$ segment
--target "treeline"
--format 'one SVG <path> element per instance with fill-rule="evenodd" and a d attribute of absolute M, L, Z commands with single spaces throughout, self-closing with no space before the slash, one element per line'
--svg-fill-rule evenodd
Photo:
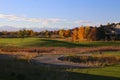
<path fill-rule="evenodd" d="M 14 31 L 9 31 L 11 32 L 7 31 L 1 31 L 0 33 L 0 37 L 4 38 L 9 37 L 7 38 L 11 38 L 24 37 L 29 37 L 34 36 L 35 32 L 33 30 L 29 30 L 23 29 L 24 30 Z"/>
<path fill-rule="evenodd" d="M 41 37 L 56 38 L 68 38 L 68 37 L 72 39 L 72 41 L 87 40 L 95 40 L 104 39 L 104 35 L 103 32 L 104 34 L 104 29 L 101 27 L 97 27 L 99 28 L 95 27 L 86 26 L 84 27 L 80 27 L 72 29 L 65 30 L 63 29 L 54 31 L 50 31 L 46 30 L 44 31 L 36 32 L 32 30 L 27 30 L 25 29 L 17 31 L 10 31 L 12 32 L 4 31 L 0 32 L 0 37 L 8 37 L 12 38 L 17 37 Z M 98 35 L 100 36 L 97 36 Z"/>
<path fill-rule="evenodd" d="M 111 33 L 111 32 L 115 32 L 114 26 L 115 27 L 117 25 L 119 25 L 120 27 L 120 22 L 119 24 L 111 23 L 113 24 L 101 25 L 98 27 L 87 26 L 83 26 L 77 27 L 73 29 L 69 29 L 65 30 L 63 29 L 51 31 L 46 30 L 44 31 L 36 32 L 32 30 L 28 30 L 24 29 L 17 31 L 10 31 L 12 32 L 5 31 L 1 31 L 0 33 L 0 37 L 12 37 L 10 38 L 17 37 L 22 37 L 20 38 L 29 37 L 40 37 L 45 38 L 43 37 L 48 38 L 70 38 L 73 42 L 80 41 L 85 41 L 83 40 L 91 41 L 102 40 L 106 40 L 106 38 L 110 40 L 109 36 L 110 37 L 112 35 L 113 38 L 114 35 L 112 34 Z M 118 29 L 117 31 L 119 32 Z M 107 31 L 107 35 L 106 33 Z M 109 32 L 110 34 L 108 34 Z"/>
<path fill-rule="evenodd" d="M 64 30 L 64 29 L 52 31 L 45 30 L 45 31 L 36 32 L 32 30 L 22 29 L 23 30 L 15 31 L 9 31 L 11 32 L 7 31 L 1 31 L 0 33 L 0 37 L 4 38 L 8 37 L 11 38 L 15 38 L 28 37 L 42 37 L 45 38 L 43 37 L 48 38 L 64 38 L 71 37 L 72 30 Z"/>

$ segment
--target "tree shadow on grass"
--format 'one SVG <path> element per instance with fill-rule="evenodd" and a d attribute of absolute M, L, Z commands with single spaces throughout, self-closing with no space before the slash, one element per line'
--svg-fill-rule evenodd
<path fill-rule="evenodd" d="M 119 46 L 120 42 L 103 42 L 105 41 L 99 42 L 82 42 L 78 43 L 63 41 L 56 40 L 46 39 L 39 39 L 35 41 L 27 44 L 28 45 L 25 44 L 24 46 L 28 46 L 39 47 L 71 47 L 69 48 L 76 47 L 93 47 L 106 46 Z"/>
<path fill-rule="evenodd" d="M 34 46 L 39 47 L 86 47 L 86 45 L 73 43 L 73 42 L 60 41 L 56 40 L 44 39 L 40 39 L 34 42 L 28 43 L 29 44 L 24 46 L 33 46 L 36 47 Z"/>

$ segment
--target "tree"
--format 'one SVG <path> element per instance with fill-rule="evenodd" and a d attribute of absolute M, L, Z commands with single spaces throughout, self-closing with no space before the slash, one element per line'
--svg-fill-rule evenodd
<path fill-rule="evenodd" d="M 77 34 L 78 28 L 74 28 L 76 29 L 73 29 L 72 33 L 71 37 L 72 35 L 72 41 L 75 42 L 77 41 Z"/>
<path fill-rule="evenodd" d="M 105 40 L 105 30 L 103 26 L 101 24 L 101 26 L 97 28 L 97 40 Z"/>
<path fill-rule="evenodd" d="M 86 26 L 85 29 L 85 39 L 89 40 L 88 39 L 88 35 L 90 34 L 91 30 L 90 26 Z"/>
<path fill-rule="evenodd" d="M 2 31 L 3 36 L 4 35 L 7 35 L 8 32 L 6 31 Z"/>
<path fill-rule="evenodd" d="M 29 36 L 34 36 L 34 34 L 33 30 L 26 30 L 26 35 Z"/>
<path fill-rule="evenodd" d="M 17 37 L 17 36 L 16 32 L 9 32 L 9 36 L 12 37 Z"/>
<path fill-rule="evenodd" d="M 48 37 L 49 37 L 49 31 L 47 30 L 45 30 L 45 36 Z"/>
<path fill-rule="evenodd" d="M 59 31 L 55 31 L 57 30 L 53 31 L 54 36 L 55 35 L 59 35 Z"/>
<path fill-rule="evenodd" d="M 23 40 L 25 38 L 26 34 L 26 29 L 22 29 L 24 30 L 20 30 L 19 33 L 19 38 L 20 36 Z"/>
<path fill-rule="evenodd" d="M 78 33 L 78 39 L 80 40 L 84 40 L 85 36 L 85 28 L 83 27 L 79 27 L 78 30 L 77 35 Z"/>
<path fill-rule="evenodd" d="M 90 34 L 88 36 L 89 40 L 95 41 L 97 38 L 96 37 L 97 33 L 97 29 L 94 27 L 93 29 L 92 27 Z"/>
<path fill-rule="evenodd" d="M 62 29 L 60 31 L 59 29 L 59 34 L 61 37 L 65 37 L 63 36 L 64 34 L 64 30 Z"/>
<path fill-rule="evenodd" d="M 64 37 L 70 37 L 70 31 L 71 33 L 70 29 L 66 30 L 64 32 Z"/>

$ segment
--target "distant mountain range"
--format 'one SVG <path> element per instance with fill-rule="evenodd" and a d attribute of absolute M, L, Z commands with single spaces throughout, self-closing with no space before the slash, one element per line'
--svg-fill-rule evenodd
<path fill-rule="evenodd" d="M 18 28 L 11 26 L 0 26 L 0 31 L 17 31 L 21 29 L 24 29 L 22 28 Z M 58 28 L 51 28 L 45 27 L 41 28 L 37 28 L 33 27 L 35 28 L 24 28 L 27 29 L 31 29 L 31 30 L 39 32 L 40 31 L 49 30 L 50 31 L 54 30 L 58 30 Z"/>
<path fill-rule="evenodd" d="M 0 29 L 0 31 L 16 31 L 20 29 L 18 28 L 17 28 L 10 26 L 1 26 Z"/>

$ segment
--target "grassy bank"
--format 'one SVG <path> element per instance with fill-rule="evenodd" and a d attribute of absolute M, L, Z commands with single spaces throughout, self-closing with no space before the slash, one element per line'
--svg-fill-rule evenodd
<path fill-rule="evenodd" d="M 103 41 L 99 41 L 89 42 L 90 41 L 84 42 L 80 42 L 72 43 L 74 42 L 69 42 L 65 40 L 62 41 L 57 39 L 57 40 L 50 39 L 36 38 L 27 38 L 23 39 L 19 38 L 0 38 L 0 46 L 5 46 L 20 47 L 92 47 L 107 46 L 120 46 L 120 41 L 111 41 L 107 42 Z"/>

